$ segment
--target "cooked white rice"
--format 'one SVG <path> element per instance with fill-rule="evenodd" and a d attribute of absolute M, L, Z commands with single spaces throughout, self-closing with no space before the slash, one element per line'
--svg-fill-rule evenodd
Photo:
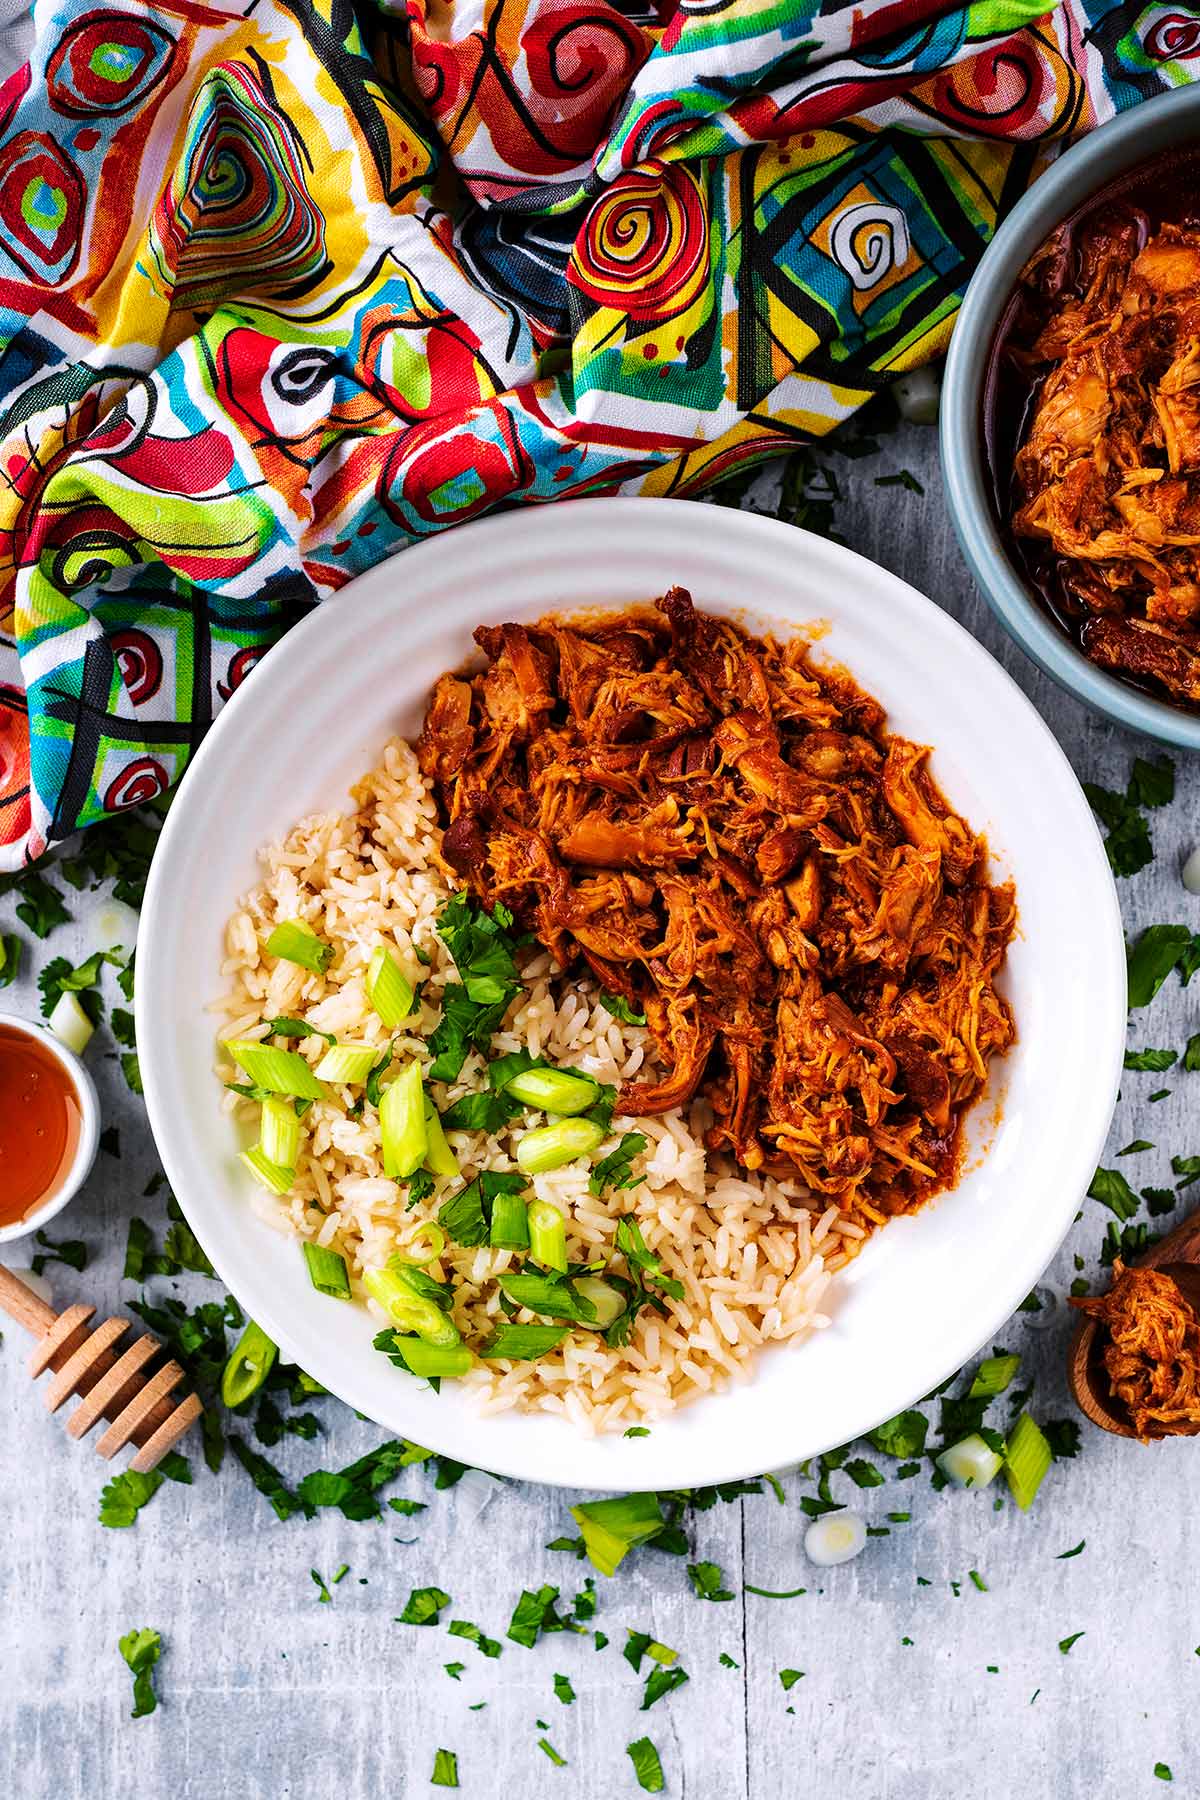
<path fill-rule="evenodd" d="M 683 1300 L 666 1299 L 667 1317 L 645 1308 L 623 1349 L 578 1329 L 540 1360 L 481 1362 L 462 1381 L 485 1413 L 517 1408 L 564 1414 L 584 1431 L 619 1430 L 654 1418 L 749 1373 L 763 1343 L 797 1342 L 829 1322 L 822 1308 L 833 1275 L 852 1255 L 863 1232 L 789 1183 L 744 1175 L 705 1153 L 703 1101 L 689 1109 L 638 1120 L 617 1118 L 597 1158 L 611 1151 L 627 1128 L 643 1133 L 649 1144 L 634 1166 L 642 1185 L 596 1198 L 588 1193 L 588 1160 L 531 1178 L 532 1190 L 563 1212 L 571 1261 L 612 1256 L 617 1218 L 631 1212 L 666 1273 L 684 1285 Z M 268 876 L 227 923 L 221 1038 L 262 1038 L 270 1017 L 297 1016 L 340 1038 L 385 1046 L 389 1035 L 365 998 L 364 973 L 374 947 L 385 942 L 415 985 L 425 982 L 411 1035 L 397 1041 L 397 1052 L 429 1060 L 424 1041 L 440 1017 L 439 991 L 457 972 L 434 927 L 453 888 L 442 860 L 434 800 L 409 744 L 394 739 L 377 767 L 352 790 L 356 813 L 310 816 L 263 854 Z M 358 1119 L 347 1115 L 359 1093 L 340 1088 L 308 1110 L 294 1189 L 282 1200 L 247 1183 L 247 1202 L 276 1229 L 341 1251 L 364 1303 L 385 1323 L 383 1311 L 362 1293 L 358 1278 L 410 1244 L 414 1232 L 461 1183 L 440 1177 L 429 1200 L 407 1210 L 407 1187 L 384 1177 L 377 1111 L 367 1103 Z M 557 978 L 547 955 L 539 954 L 525 970 L 526 984 L 493 1043 L 494 1055 L 522 1047 L 615 1084 L 654 1064 L 647 1031 L 617 1022 L 587 983 Z M 513 1252 L 450 1245 L 428 1273 L 455 1282 L 455 1320 L 467 1341 L 480 1340 L 502 1317 L 495 1277 L 518 1262 Z M 532 1114 L 497 1134 L 450 1133 L 464 1181 L 483 1169 L 510 1170 L 521 1133 L 543 1119 Z M 275 922 L 304 919 L 336 952 L 324 975 L 264 955 L 263 946 Z M 430 1086 L 438 1108 L 484 1085 L 482 1059 L 472 1054 L 456 1084 Z M 257 1106 L 226 1092 L 224 1106 L 255 1127 Z M 315 1063 L 327 1046 L 315 1036 L 292 1045 Z M 224 1060 L 217 1069 L 224 1082 L 245 1079 Z"/>

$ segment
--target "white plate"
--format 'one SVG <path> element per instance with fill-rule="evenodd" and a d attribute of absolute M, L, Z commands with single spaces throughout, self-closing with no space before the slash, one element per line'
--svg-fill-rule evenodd
<path fill-rule="evenodd" d="M 528 1479 L 601 1489 L 648 1489 L 715 1482 L 777 1468 L 855 1437 L 924 1395 L 993 1338 L 1040 1276 L 1073 1218 L 1098 1159 L 1115 1100 L 1125 1036 L 1125 957 L 1114 884 L 1088 806 L 1052 734 L 1009 677 L 959 626 L 901 581 L 842 547 L 757 516 L 680 501 L 598 499 L 512 513 L 459 529 L 381 565 L 298 625 L 235 694 L 205 741 L 168 816 L 149 882 L 138 949 L 136 1024 L 148 1109 L 169 1182 L 214 1265 L 245 1309 L 316 1379 L 388 1429 L 471 1464 Z M 1020 1035 L 976 1111 L 976 1141 L 988 1144 L 954 1192 L 884 1229 L 838 1282 L 831 1327 L 802 1346 L 762 1353 L 753 1379 L 655 1424 L 648 1438 L 586 1438 L 554 1418 L 510 1414 L 481 1419 L 449 1382 L 438 1397 L 373 1351 L 368 1314 L 315 1293 L 296 1245 L 255 1220 L 211 1066 L 223 923 L 240 895 L 259 879 L 256 850 L 309 811 L 345 807 L 349 784 L 372 765 L 390 733 L 416 734 L 434 677 L 465 660 L 477 623 L 535 619 L 549 610 L 645 602 L 676 582 L 690 588 L 697 605 L 763 624 L 830 622 L 819 653 L 843 662 L 888 708 L 892 729 L 937 746 L 932 769 L 948 797 L 989 840 L 997 871 L 1017 880 L 1020 925 L 1005 977 Z"/>

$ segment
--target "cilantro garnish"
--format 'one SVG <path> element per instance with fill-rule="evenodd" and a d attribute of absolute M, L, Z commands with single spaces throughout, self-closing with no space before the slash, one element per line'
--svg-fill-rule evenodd
<path fill-rule="evenodd" d="M 499 1193 L 515 1194 L 523 1192 L 527 1184 L 525 1176 L 517 1171 L 512 1173 L 484 1170 L 470 1183 L 440 1205 L 437 1215 L 438 1222 L 453 1241 L 467 1247 L 473 1247 L 487 1242 L 490 1234 L 492 1203 Z"/>
<path fill-rule="evenodd" d="M 733 1601 L 734 1595 L 722 1585 L 723 1579 L 721 1568 L 711 1561 L 703 1561 L 688 1565 L 687 1573 L 694 1592 L 698 1598 L 712 1602 Z"/>
<path fill-rule="evenodd" d="M 874 485 L 885 488 L 897 486 L 915 494 L 923 496 L 925 492 L 923 485 L 913 473 L 905 468 L 895 473 L 874 477 Z"/>
<path fill-rule="evenodd" d="M 508 930 L 513 918 L 508 909 L 498 905 L 491 915 L 466 891 L 456 894 L 438 916 L 437 931 L 454 960 L 461 982 L 447 984 L 442 993 L 443 1014 L 428 1043 L 435 1058 L 430 1073 L 434 1080 L 456 1080 L 471 1049 L 484 1052 L 510 1003 L 521 987 L 514 953 L 518 943 Z"/>
<path fill-rule="evenodd" d="M 790 1689 L 803 1677 L 805 1672 L 791 1668 L 785 1668 L 778 1671 L 780 1683 L 786 1692 Z"/>
<path fill-rule="evenodd" d="M 81 1240 L 64 1240 L 54 1242 L 48 1238 L 43 1230 L 38 1229 L 35 1235 L 35 1243 L 41 1247 L 41 1252 L 31 1258 L 32 1273 L 40 1276 L 47 1264 L 55 1261 L 60 1262 L 80 1273 L 86 1268 L 88 1257 L 86 1246 Z"/>
<path fill-rule="evenodd" d="M 1169 1782 L 1173 1782 L 1173 1775 L 1169 1766 L 1164 1762 L 1158 1761 L 1154 1766 L 1153 1773 L 1155 1777 L 1163 1781 Z"/>
<path fill-rule="evenodd" d="M 448 1628 L 449 1634 L 466 1640 L 473 1643 L 485 1657 L 492 1659 L 499 1658 L 504 1648 L 500 1642 L 487 1636 L 477 1625 L 469 1621 L 452 1620 Z"/>
<path fill-rule="evenodd" d="M 1070 1635 L 1059 1641 L 1058 1648 L 1063 1655 L 1068 1655 L 1074 1644 L 1086 1633 L 1081 1630 Z"/>
<path fill-rule="evenodd" d="M 635 1188 L 641 1184 L 643 1177 L 632 1175 L 632 1161 L 644 1152 L 648 1141 L 642 1133 L 628 1132 L 623 1135 L 617 1147 L 595 1165 L 589 1178 L 589 1192 L 595 1196 L 601 1195 L 606 1188 L 621 1189 Z"/>
<path fill-rule="evenodd" d="M 1141 1189 L 1141 1196 L 1146 1201 L 1148 1210 L 1151 1216 L 1161 1216 L 1174 1210 L 1177 1203 L 1177 1196 L 1173 1189 L 1152 1186 Z"/>
<path fill-rule="evenodd" d="M 572 1704 L 576 1698 L 575 1692 L 569 1679 L 565 1674 L 555 1673 L 553 1677 L 553 1685 L 556 1698 L 564 1705 Z"/>
<path fill-rule="evenodd" d="M 1177 1189 L 1181 1191 L 1200 1178 L 1200 1156 L 1194 1156 L 1186 1157 L 1174 1156 L 1171 1161 L 1171 1166 L 1174 1173 L 1185 1178 L 1176 1183 Z"/>
<path fill-rule="evenodd" d="M 869 1442 L 882 1453 L 900 1458 L 909 1458 L 923 1454 L 929 1422 L 924 1414 L 916 1410 L 907 1410 L 882 1424 L 867 1434 Z"/>
<path fill-rule="evenodd" d="M 1178 1052 L 1169 1049 L 1147 1048 L 1140 1051 L 1126 1051 L 1124 1058 L 1124 1066 L 1126 1070 L 1163 1072 L 1173 1066 L 1178 1058 Z M 1200 1045 L 1200 1033 L 1197 1038 L 1189 1042 L 1196 1042 Z"/>
<path fill-rule="evenodd" d="M 582 1627 L 559 1616 L 556 1605 L 560 1589 L 549 1584 L 545 1584 L 537 1590 L 524 1590 L 518 1600 L 506 1632 L 509 1639 L 527 1648 L 532 1648 L 542 1634 L 560 1631 L 579 1631 Z"/>
<path fill-rule="evenodd" d="M 604 991 L 599 996 L 600 1002 L 613 1017 L 621 1022 L 636 1026 L 643 1026 L 647 1022 L 645 1013 L 637 1013 L 623 996 Z"/>
<path fill-rule="evenodd" d="M 267 1021 L 267 1034 L 294 1039 L 303 1039 L 314 1036 L 321 1038 L 332 1046 L 337 1044 L 336 1034 L 323 1031 L 304 1020 L 292 1017 L 280 1016 Z"/>
<path fill-rule="evenodd" d="M 439 1588 L 431 1586 L 411 1590 L 404 1609 L 397 1622 L 418 1626 L 431 1626 L 438 1623 L 440 1611 L 450 1602 L 450 1596 Z"/>
<path fill-rule="evenodd" d="M 81 1007 L 93 1026 L 99 1025 L 105 1008 L 97 988 L 105 963 L 120 963 L 120 958 L 115 952 L 96 952 L 84 962 L 73 968 L 65 957 L 56 957 L 43 968 L 37 979 L 43 1016 L 49 1017 L 64 992 L 76 993 Z"/>
<path fill-rule="evenodd" d="M 1138 1198 L 1121 1172 L 1098 1167 L 1087 1191 L 1089 1197 L 1096 1199 L 1106 1206 L 1122 1221 L 1130 1219 L 1138 1210 Z"/>
<path fill-rule="evenodd" d="M 1128 1004 L 1132 1010 L 1149 1004 L 1173 969 L 1178 967 L 1185 985 L 1196 965 L 1196 938 L 1186 925 L 1156 924 L 1142 932 L 1135 945 L 1127 947 Z"/>
<path fill-rule="evenodd" d="M 627 1753 L 631 1759 L 636 1779 L 643 1792 L 658 1793 L 664 1791 L 665 1781 L 660 1757 L 653 1743 L 645 1736 L 627 1745 Z"/>
<path fill-rule="evenodd" d="M 1077 1556 L 1083 1551 L 1086 1546 L 1086 1538 L 1065 1552 L 1057 1554 L 1056 1560 L 1064 1560 L 1073 1558 Z"/>
<path fill-rule="evenodd" d="M 15 933 L 0 933 L 0 989 L 11 985 L 18 975 L 22 950 L 22 942 Z"/>
<path fill-rule="evenodd" d="M 16 917 L 40 939 L 44 939 L 57 927 L 70 921 L 72 915 L 67 911 L 60 893 L 40 874 L 23 870 L 20 879 L 19 891 L 20 897 L 15 908 Z"/>
<path fill-rule="evenodd" d="M 684 1684 L 690 1679 L 684 1668 L 677 1666 L 659 1666 L 651 1670 L 645 1681 L 642 1700 L 639 1710 L 646 1711 L 658 1700 Z"/>
<path fill-rule="evenodd" d="M 110 1528 L 127 1528 L 133 1526 L 142 1507 L 146 1505 L 162 1485 L 165 1476 L 158 1469 L 145 1473 L 129 1470 L 115 1476 L 101 1491 L 99 1514 L 99 1523 Z"/>
<path fill-rule="evenodd" d="M 851 1478 L 859 1488 L 871 1488 L 883 1485 L 884 1477 L 875 1465 L 864 1459 L 853 1459 L 844 1464 L 844 1473 Z"/>
<path fill-rule="evenodd" d="M 1076 1421 L 1068 1419 L 1058 1419 L 1045 1422 L 1042 1428 L 1043 1434 L 1049 1444 L 1052 1457 L 1056 1460 L 1072 1459 L 1079 1451 L 1081 1439 L 1080 1427 Z"/>
<path fill-rule="evenodd" d="M 789 1599 L 803 1596 L 808 1592 L 804 1586 L 791 1590 L 770 1590 L 748 1583 L 743 1583 L 743 1591 L 762 1597 L 777 1599 Z"/>
<path fill-rule="evenodd" d="M 464 1663 L 456 1661 L 443 1665 L 445 1671 L 453 1680 L 458 1681 L 466 1667 Z"/>
<path fill-rule="evenodd" d="M 1156 1147 L 1150 1140 L 1136 1139 L 1115 1153 L 1119 1157 L 1124 1157 L 1133 1154 L 1137 1154 Z"/>
<path fill-rule="evenodd" d="M 161 1656 L 162 1642 L 159 1632 L 151 1628 L 133 1629 L 118 1640 L 118 1648 L 133 1675 L 133 1708 L 130 1716 L 135 1719 L 152 1714 L 156 1709 L 158 1702 L 153 1683 L 153 1671 Z"/>

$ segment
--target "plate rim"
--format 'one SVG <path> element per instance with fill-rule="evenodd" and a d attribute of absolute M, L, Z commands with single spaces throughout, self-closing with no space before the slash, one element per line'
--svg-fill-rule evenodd
<path fill-rule="evenodd" d="M 158 976 L 158 922 L 172 874 L 174 844 L 185 835 L 190 806 L 184 803 L 189 790 L 236 737 L 238 726 L 265 679 L 256 668 L 220 712 L 192 760 L 161 831 L 148 880 L 139 935 L 139 974 L 134 1003 L 137 1040 L 151 1052 L 143 1057 L 142 1073 L 151 1131 L 171 1188 L 218 1274 L 248 1316 L 256 1316 L 279 1345 L 283 1355 L 310 1370 L 323 1385 L 355 1410 L 364 1411 L 361 1400 L 350 1397 L 339 1371 L 327 1369 L 324 1345 L 300 1342 L 300 1332 L 269 1303 L 250 1309 L 242 1300 L 246 1271 L 238 1267 L 235 1280 L 222 1252 L 214 1255 L 203 1226 L 189 1211 L 188 1190 L 193 1177 L 175 1153 L 160 1074 L 158 1032 L 152 1015 Z M 929 615 L 931 626 L 1008 689 L 1040 747 L 1078 789 L 1078 778 L 1045 720 L 1004 667 L 957 621 L 911 584 L 848 547 L 762 515 L 721 508 L 718 515 L 724 532 L 773 536 L 793 551 L 845 571 L 849 580 L 865 564 L 873 585 L 883 584 Z M 613 1438 L 588 1439 L 564 1422 L 562 1466 L 534 1471 L 487 1445 L 487 1467 L 495 1473 L 550 1486 L 616 1492 L 732 1481 L 763 1473 L 763 1461 L 739 1448 L 736 1433 L 727 1447 L 714 1437 L 709 1449 L 681 1446 L 675 1473 L 642 1480 L 635 1466 L 620 1474 L 582 1475 L 571 1459 L 586 1461 L 585 1449 L 598 1442 L 612 1444 Z M 694 539 L 700 507 L 693 501 L 616 496 L 556 503 L 551 509 L 513 509 L 455 529 L 451 542 L 520 539 L 525 554 L 542 521 L 559 532 L 568 518 L 588 508 L 593 525 L 603 525 L 601 514 L 615 514 L 628 523 L 632 512 L 670 533 L 672 523 L 685 524 Z M 392 557 L 360 576 L 294 626 L 263 661 L 275 670 L 272 681 L 283 682 L 308 660 L 308 642 L 327 632 L 335 634 L 338 601 L 372 599 L 381 609 L 406 604 L 402 598 L 353 594 L 368 583 L 379 587 L 389 571 L 414 568 L 409 558 L 449 553 L 441 536 L 410 547 L 401 566 Z M 1039 1242 L 1037 1270 L 1003 1287 L 1003 1302 L 988 1310 L 966 1350 L 957 1344 L 939 1358 L 941 1373 L 922 1380 L 920 1392 L 927 1393 L 972 1358 L 1007 1321 L 1058 1250 L 1069 1229 L 1078 1194 Z M 1109 967 L 1097 974 L 1125 995 L 1125 942 L 1117 895 L 1098 830 L 1080 791 L 1080 820 L 1089 827 L 1098 872 L 1106 877 L 1091 902 L 1108 915 Z M 1094 1166 L 1104 1145 L 1121 1077 L 1126 1015 L 1122 1004 L 1114 1025 L 1107 1082 L 1099 1081 L 1092 1093 L 1106 1097 L 1096 1116 L 1104 1121 L 1086 1140 L 1088 1155 L 1078 1157 L 1080 1167 Z M 890 1404 L 847 1433 L 815 1447 L 790 1445 L 768 1465 L 778 1469 L 864 1434 L 898 1409 Z M 419 1440 L 437 1453 L 472 1460 L 455 1432 L 445 1450 L 438 1450 L 436 1436 L 422 1423 Z M 735 1383 L 712 1400 L 733 1404 L 739 1389 Z M 375 1418 L 381 1429 L 409 1436 L 408 1430 Z M 478 1415 L 467 1413 L 468 1428 Z M 214 971 L 214 994 L 220 974 Z M 214 1105 L 214 1123 L 221 1118 Z"/>

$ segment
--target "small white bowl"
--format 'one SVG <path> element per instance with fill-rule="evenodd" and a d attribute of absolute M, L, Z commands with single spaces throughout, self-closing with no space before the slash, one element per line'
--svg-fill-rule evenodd
<path fill-rule="evenodd" d="M 159 839 L 143 908 L 135 1001 L 137 1038 L 150 1120 L 170 1184 L 217 1271 L 289 1360 L 395 1433 L 490 1471 L 573 1486 L 644 1490 L 708 1484 L 783 1466 L 858 1436 L 936 1387 L 995 1335 L 1036 1283 L 1075 1216 L 1101 1152 L 1119 1084 L 1125 1041 L 1125 949 L 1114 883 L 1091 811 L 1055 738 L 999 664 L 929 600 L 844 547 L 747 512 L 667 500 L 596 499 L 514 511 L 455 531 L 376 568 L 296 626 L 231 699 L 191 765 Z M 830 1326 L 799 1348 L 764 1351 L 751 1380 L 660 1420 L 645 1439 L 581 1437 L 567 1421 L 544 1413 L 480 1416 L 451 1381 L 438 1393 L 399 1372 L 372 1348 L 375 1320 L 312 1289 L 298 1245 L 258 1219 L 213 1068 L 225 920 L 262 872 L 255 852 L 315 808 L 347 808 L 349 785 L 374 765 L 389 734 L 418 732 L 433 679 L 469 656 L 475 625 L 645 602 L 678 581 L 700 606 L 785 631 L 825 621 L 817 656 L 844 663 L 888 708 L 893 730 L 934 746 L 933 772 L 947 796 L 987 838 L 997 873 L 1015 878 L 1020 921 L 1004 974 L 1019 1034 L 969 1121 L 967 1169 L 954 1191 L 881 1231 L 835 1285 Z"/>
<path fill-rule="evenodd" d="M 42 1228 L 68 1205 L 87 1179 L 97 1154 L 99 1139 L 99 1104 L 93 1080 L 79 1057 L 64 1045 L 41 1023 L 0 1011 L 0 1025 L 27 1036 L 56 1057 L 69 1079 L 77 1099 L 80 1116 L 79 1136 L 75 1155 L 69 1171 L 57 1190 L 33 1212 L 25 1217 L 0 1228 L 0 1245 L 15 1240 Z"/>

